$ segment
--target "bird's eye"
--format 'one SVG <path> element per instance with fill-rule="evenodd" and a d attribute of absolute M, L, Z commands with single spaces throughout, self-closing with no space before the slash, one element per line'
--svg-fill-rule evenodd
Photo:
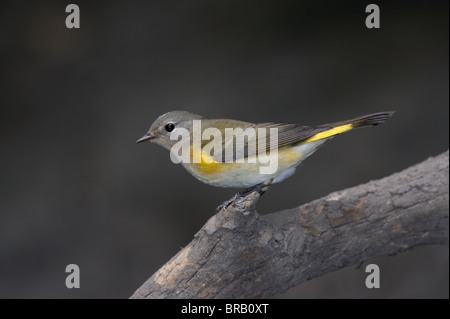
<path fill-rule="evenodd" d="M 166 131 L 171 132 L 174 130 L 175 126 L 173 123 L 167 123 L 165 127 Z"/>

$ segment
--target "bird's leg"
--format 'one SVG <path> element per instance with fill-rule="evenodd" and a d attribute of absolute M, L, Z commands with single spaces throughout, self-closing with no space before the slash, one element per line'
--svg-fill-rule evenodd
<path fill-rule="evenodd" d="M 231 198 L 225 201 L 220 205 L 216 208 L 217 213 L 223 209 L 225 209 L 235 201 L 240 198 L 242 198 L 246 196 L 255 191 L 257 191 L 260 195 L 261 196 L 268 190 L 272 183 L 273 179 L 268 180 L 268 181 L 252 186 L 237 193 Z"/>
<path fill-rule="evenodd" d="M 258 184 L 250 187 L 242 191 L 238 192 L 235 196 L 237 195 L 237 197 L 244 197 L 251 193 L 251 192 L 256 191 L 261 195 L 263 195 L 269 188 L 272 182 L 272 180 L 269 180 L 269 181 Z"/>

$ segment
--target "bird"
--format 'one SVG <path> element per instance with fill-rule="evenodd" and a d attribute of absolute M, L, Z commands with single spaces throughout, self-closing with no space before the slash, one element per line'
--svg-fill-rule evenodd
<path fill-rule="evenodd" d="M 324 144 L 338 135 L 358 128 L 374 126 L 382 124 L 393 115 L 394 111 L 380 112 L 361 116 L 348 120 L 315 126 L 269 122 L 256 124 L 244 121 L 229 119 L 208 119 L 196 114 L 186 111 L 171 111 L 160 116 L 154 121 L 147 133 L 136 141 L 136 143 L 150 142 L 155 143 L 171 151 L 175 158 L 181 159 L 174 154 L 183 149 L 187 155 L 181 163 L 188 172 L 202 182 L 216 187 L 235 188 L 245 189 L 238 193 L 242 196 L 257 188 L 267 190 L 268 186 L 281 182 L 294 174 L 298 166 Z M 274 163 L 277 168 L 263 173 L 263 169 Z M 180 136 L 185 139 L 184 144 L 180 146 Z M 206 132 L 215 133 L 209 136 Z M 229 132 L 237 132 L 234 136 Z M 172 136 L 178 131 L 177 137 Z"/>

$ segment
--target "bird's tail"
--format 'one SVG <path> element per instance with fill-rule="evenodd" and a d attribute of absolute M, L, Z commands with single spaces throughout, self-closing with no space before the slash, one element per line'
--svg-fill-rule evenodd
<path fill-rule="evenodd" d="M 388 111 L 386 112 L 382 112 L 365 115 L 360 117 L 345 121 L 329 124 L 324 126 L 332 127 L 336 127 L 350 124 L 352 129 L 355 128 L 365 127 L 370 126 L 374 126 L 382 124 L 390 118 L 395 112 L 393 111 Z"/>
<path fill-rule="evenodd" d="M 388 112 L 381 112 L 367 115 L 345 121 L 322 125 L 317 128 L 322 131 L 306 139 L 303 143 L 307 143 L 329 138 L 334 136 L 351 130 L 355 128 L 374 126 L 382 124 L 394 114 L 393 110 Z"/>

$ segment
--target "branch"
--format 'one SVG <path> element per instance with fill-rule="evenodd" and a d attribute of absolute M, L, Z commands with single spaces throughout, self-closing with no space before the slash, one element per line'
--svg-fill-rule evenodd
<path fill-rule="evenodd" d="M 281 292 L 308 280 L 347 266 L 358 265 L 374 257 L 393 255 L 420 245 L 439 244 L 448 244 L 449 208 L 449 151 L 436 157 L 428 159 L 403 171 L 382 179 L 330 194 L 322 198 L 295 208 L 261 216 L 254 209 L 260 194 L 254 192 L 237 200 L 231 205 L 210 218 L 190 243 L 160 269 L 139 288 L 131 298 L 265 298 Z"/>

